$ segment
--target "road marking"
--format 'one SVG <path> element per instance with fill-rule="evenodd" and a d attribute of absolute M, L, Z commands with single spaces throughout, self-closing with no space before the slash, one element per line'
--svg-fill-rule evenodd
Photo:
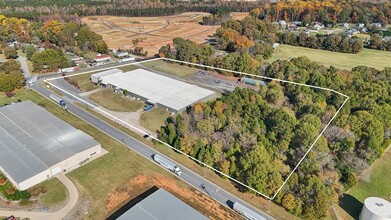
<path fill-rule="evenodd" d="M 298 163 L 290 173 L 276 192 L 272 195 L 267 195 L 231 177 L 197 159 L 162 141 L 157 138 L 150 135 L 151 139 L 152 139 L 197 162 L 228 178 L 236 183 L 245 187 L 270 200 L 274 199 L 282 189 L 292 175 L 315 145 L 324 132 L 347 102 L 349 98 L 349 96 L 335 90 L 327 88 L 311 85 L 284 80 L 275 78 L 252 74 L 236 71 L 215 67 L 199 64 L 182 61 L 166 58 L 154 58 L 156 59 L 147 60 L 121 65 L 115 67 L 111 67 L 103 68 L 98 71 L 130 65 L 134 65 L 146 62 L 150 62 L 158 60 L 165 60 L 173 62 L 181 63 L 189 65 L 197 66 L 210 69 L 223 71 L 228 72 L 264 79 L 297 85 L 333 92 L 346 98 L 342 104 L 330 120 L 319 134 L 315 140 Z M 56 79 L 68 77 L 85 74 L 92 72 L 97 72 L 97 70 L 94 70 L 86 72 L 57 77 L 43 80 L 47 83 L 51 85 L 61 91 L 67 94 L 72 96 L 77 99 L 90 106 L 94 106 L 86 101 L 80 98 L 49 82 L 50 81 Z M 148 133 L 120 119 L 101 109 L 97 108 L 97 110 L 103 113 L 136 130 L 145 135 Z"/>

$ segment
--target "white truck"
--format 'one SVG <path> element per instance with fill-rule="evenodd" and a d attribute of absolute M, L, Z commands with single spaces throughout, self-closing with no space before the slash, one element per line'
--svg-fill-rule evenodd
<path fill-rule="evenodd" d="M 166 168 L 170 170 L 178 175 L 181 175 L 181 171 L 179 167 L 174 163 L 169 160 L 158 154 L 154 154 L 153 157 L 154 160 L 161 165 Z"/>
<path fill-rule="evenodd" d="M 58 73 L 68 73 L 80 70 L 79 67 L 76 66 L 76 67 L 63 68 L 58 71 Z"/>
<path fill-rule="evenodd" d="M 266 218 L 253 211 L 245 206 L 237 202 L 236 201 L 233 205 L 233 209 L 237 212 L 242 215 L 248 219 L 253 220 L 267 220 Z"/>

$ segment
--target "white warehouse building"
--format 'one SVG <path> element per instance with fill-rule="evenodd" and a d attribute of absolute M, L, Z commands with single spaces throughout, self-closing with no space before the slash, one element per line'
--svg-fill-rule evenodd
<path fill-rule="evenodd" d="M 82 165 L 92 159 L 101 155 L 101 145 L 90 136 L 66 123 L 39 106 L 30 101 L 25 101 L 5 106 L 0 108 L 0 170 L 13 184 L 18 190 L 25 190 L 58 174 L 64 172 L 68 172 Z"/>
<path fill-rule="evenodd" d="M 126 91 L 127 95 L 139 98 L 149 103 L 157 106 L 171 112 L 178 113 L 197 102 L 202 102 L 207 101 L 215 97 L 215 92 L 191 84 L 142 69 L 138 69 L 130 71 L 124 73 L 120 72 L 110 74 L 100 77 L 99 83 L 107 87 L 115 89 L 118 92 Z"/>

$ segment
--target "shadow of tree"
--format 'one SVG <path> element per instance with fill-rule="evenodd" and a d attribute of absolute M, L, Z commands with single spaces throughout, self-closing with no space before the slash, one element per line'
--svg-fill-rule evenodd
<path fill-rule="evenodd" d="M 341 198 L 340 196 L 339 203 L 340 207 L 341 207 L 351 216 L 355 219 L 358 220 L 361 212 L 362 206 L 363 208 L 363 203 L 362 203 L 354 197 L 348 194 L 343 194 Z"/>

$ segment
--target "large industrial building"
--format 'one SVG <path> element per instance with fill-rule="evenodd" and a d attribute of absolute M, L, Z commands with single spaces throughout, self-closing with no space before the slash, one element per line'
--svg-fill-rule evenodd
<path fill-rule="evenodd" d="M 149 103 L 157 106 L 171 112 L 177 113 L 182 111 L 196 102 L 207 101 L 215 96 L 215 92 L 190 84 L 142 69 L 137 69 L 126 73 L 112 71 L 112 74 L 101 76 L 99 74 L 99 80 L 95 80 L 96 76 L 91 75 L 91 78 L 103 85 L 107 87 L 112 88 L 119 92 L 125 91 L 126 89 L 128 95 L 147 101 Z"/>
<path fill-rule="evenodd" d="M 159 189 L 154 192 L 139 202 L 134 204 L 133 201 L 131 201 L 123 207 L 127 209 L 121 210 L 122 208 L 115 213 L 107 219 L 110 220 L 114 219 L 121 220 L 139 219 L 146 220 L 157 220 L 155 219 L 164 220 L 206 220 L 208 219 L 196 210 L 171 194 L 163 189 Z M 130 203 L 130 208 L 126 207 Z"/>
<path fill-rule="evenodd" d="M 101 154 L 101 145 L 90 136 L 66 123 L 39 106 L 30 101 L 25 101 L 5 106 L 0 108 L 0 170 L 15 186 L 18 190 L 24 190 L 29 188 L 62 172 L 67 172 L 80 166 Z"/>

